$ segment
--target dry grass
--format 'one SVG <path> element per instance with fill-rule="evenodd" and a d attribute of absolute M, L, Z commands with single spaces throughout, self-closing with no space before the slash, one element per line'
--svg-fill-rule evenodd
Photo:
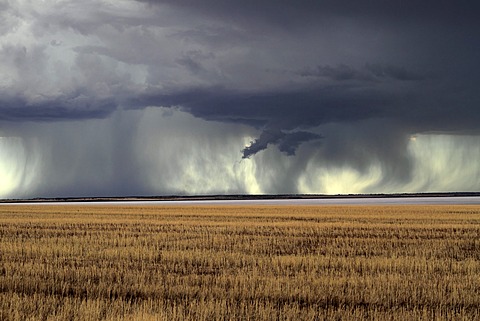
<path fill-rule="evenodd" d="M 186 207 L 136 206 L 0 206 L 0 320 L 480 320 L 480 206 L 303 206 Z"/>

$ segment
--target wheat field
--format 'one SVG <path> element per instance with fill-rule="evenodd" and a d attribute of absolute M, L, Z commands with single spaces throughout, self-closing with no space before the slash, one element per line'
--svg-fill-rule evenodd
<path fill-rule="evenodd" d="M 0 210 L 0 320 L 380 320 L 480 320 L 480 206 L 145 206 L 95 206 L 91 205 L 67 206 L 1 205 Z"/>

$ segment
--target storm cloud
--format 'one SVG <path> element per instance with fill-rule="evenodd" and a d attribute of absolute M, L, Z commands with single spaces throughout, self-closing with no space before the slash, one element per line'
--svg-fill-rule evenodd
<path fill-rule="evenodd" d="M 0 4 L 0 149 L 0 179 L 5 180 L 0 190 L 4 196 L 69 195 L 137 195 L 141 194 L 387 192 L 450 190 L 479 190 L 479 166 L 471 165 L 477 154 L 480 124 L 479 59 L 479 6 L 468 1 L 370 1 L 366 3 L 351 1 L 143 1 L 71 0 L 34 2 L 17 0 Z M 434 148 L 463 156 L 452 159 L 451 166 L 461 166 L 469 175 L 425 164 L 443 159 Z M 437 158 L 428 159 L 421 155 L 422 147 Z M 215 167 L 222 168 L 223 180 L 216 176 Z"/>

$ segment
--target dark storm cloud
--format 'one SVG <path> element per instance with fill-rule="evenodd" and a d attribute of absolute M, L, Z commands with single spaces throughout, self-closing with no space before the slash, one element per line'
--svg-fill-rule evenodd
<path fill-rule="evenodd" d="M 115 111 L 133 109 L 145 111 L 150 107 L 166 107 L 182 111 L 201 119 L 230 126 L 245 125 L 235 135 L 253 137 L 249 145 L 238 147 L 238 157 L 254 159 L 264 157 L 282 169 L 280 161 L 266 152 L 275 147 L 293 163 L 292 168 L 272 189 L 285 191 L 295 189 L 287 183 L 294 182 L 311 163 L 352 167 L 363 173 L 368 171 L 372 163 L 379 163 L 385 176 L 380 184 L 411 179 L 413 165 L 407 150 L 410 136 L 419 133 L 480 133 L 479 58 L 480 5 L 470 1 L 346 1 L 275 1 L 155 0 L 110 2 L 94 1 L 68 1 L 43 4 L 20 1 L 0 4 L 0 121 L 39 121 L 111 118 Z M 122 148 L 119 142 L 112 152 L 115 158 L 122 158 Z"/>

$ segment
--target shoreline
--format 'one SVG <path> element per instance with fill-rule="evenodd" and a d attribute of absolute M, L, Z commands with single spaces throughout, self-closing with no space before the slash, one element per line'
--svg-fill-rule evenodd
<path fill-rule="evenodd" d="M 186 196 L 179 195 L 161 196 L 136 196 L 114 197 L 72 197 L 50 198 L 12 199 L 6 199 L 0 200 L 0 204 L 42 204 L 47 203 L 51 204 L 76 203 L 82 204 L 95 203 L 128 203 L 132 204 L 153 203 L 160 204 L 191 203 L 200 204 L 219 203 L 276 202 L 289 202 L 293 203 L 298 202 L 308 203 L 317 201 L 326 203 L 338 201 L 343 201 L 345 204 L 356 200 L 363 203 L 372 203 L 371 201 L 382 203 L 390 201 L 411 200 L 430 199 L 433 203 L 435 199 L 444 199 L 473 198 L 480 197 L 480 192 L 442 192 L 440 193 L 404 193 L 382 194 L 340 194 L 336 195 L 314 194 L 286 194 L 276 195 L 272 194 L 252 195 L 208 195 Z"/>

